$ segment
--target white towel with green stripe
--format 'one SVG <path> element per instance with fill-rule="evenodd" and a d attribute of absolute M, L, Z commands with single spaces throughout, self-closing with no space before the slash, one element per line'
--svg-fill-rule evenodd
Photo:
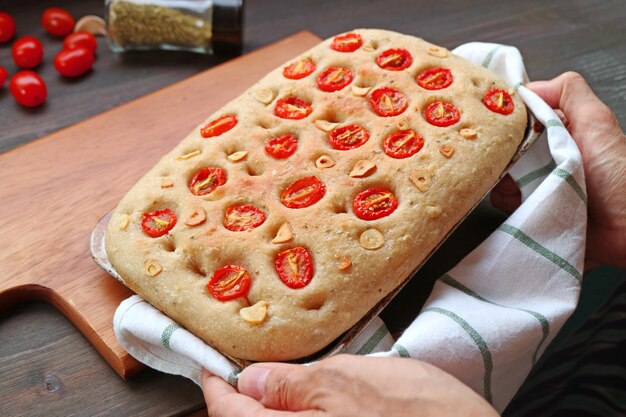
<path fill-rule="evenodd" d="M 484 242 L 438 281 L 419 315 L 395 343 L 381 320 L 377 319 L 367 327 L 348 349 L 348 353 L 408 357 L 427 361 L 451 373 L 482 395 L 500 411 L 505 408 L 541 354 L 576 306 L 582 278 L 586 225 L 586 198 L 581 156 L 574 142 L 552 109 L 522 84 L 528 81 L 519 50 L 509 46 L 481 43 L 469 43 L 456 48 L 453 52 L 500 74 L 518 93 L 539 120 L 547 127 L 546 132 L 510 171 L 522 191 L 523 204 Z M 137 359 L 155 369 L 187 377 L 199 384 L 202 366 L 233 384 L 239 369 L 220 354 L 137 296 L 133 296 L 119 306 L 114 319 L 115 333 L 122 346 Z"/>

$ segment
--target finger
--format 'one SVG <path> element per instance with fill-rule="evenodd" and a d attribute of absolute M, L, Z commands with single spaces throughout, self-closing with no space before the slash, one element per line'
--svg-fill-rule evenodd
<path fill-rule="evenodd" d="M 264 416 L 271 416 L 271 414 L 262 414 L 267 410 L 259 403 L 249 397 L 237 393 L 236 389 L 230 385 L 220 377 L 214 375 L 203 369 L 202 378 L 202 388 L 209 416 L 212 417 L 241 417 L 253 415 Z"/>
<path fill-rule="evenodd" d="M 265 363 L 253 365 L 244 369 L 239 378 L 238 388 L 242 394 L 248 395 L 270 408 L 295 411 L 308 409 L 311 405 L 306 392 L 311 392 L 314 387 L 310 385 L 312 381 L 310 367 L 298 365 L 279 363 Z"/>
<path fill-rule="evenodd" d="M 509 174 L 507 174 L 494 188 L 491 193 L 490 199 L 493 206 L 507 213 L 511 213 L 517 209 L 521 204 L 521 190 Z"/>
<path fill-rule="evenodd" d="M 502 194 L 512 196 L 521 195 L 521 191 L 518 185 L 513 179 L 510 174 L 506 174 L 499 183 L 495 186 L 493 190 Z"/>

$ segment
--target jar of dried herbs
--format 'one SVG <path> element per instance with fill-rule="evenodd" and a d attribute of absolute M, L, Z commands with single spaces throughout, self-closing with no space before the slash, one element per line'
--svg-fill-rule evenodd
<path fill-rule="evenodd" d="M 243 0 L 106 0 L 107 38 L 112 49 L 116 51 L 161 49 L 180 50 L 211 54 L 237 54 L 241 52 L 242 38 Z"/>

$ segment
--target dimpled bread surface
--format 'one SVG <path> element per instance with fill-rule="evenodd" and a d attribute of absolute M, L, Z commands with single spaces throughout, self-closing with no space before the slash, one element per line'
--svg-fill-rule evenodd
<path fill-rule="evenodd" d="M 363 43 L 353 53 L 332 50 L 333 37 L 279 67 L 207 119 L 142 178 L 119 203 L 106 230 L 106 248 L 111 263 L 131 289 L 206 342 L 233 358 L 257 361 L 291 360 L 315 354 L 355 324 L 386 295 L 402 283 L 454 226 L 493 185 L 517 149 L 525 131 L 527 116 L 522 100 L 499 76 L 418 38 L 382 30 L 363 29 L 352 31 L 360 35 Z M 297 247 L 308 250 L 314 271 L 310 282 L 302 288 L 290 288 L 280 278 L 274 262 L 279 253 Z M 251 284 L 247 293 L 228 301 L 219 301 L 206 287 L 216 270 L 229 265 L 238 265 L 248 272 Z M 389 190 L 398 201 L 397 210 L 378 219 L 364 220 L 356 216 L 353 201 L 358 193 L 373 187 Z M 313 175 L 325 185 L 324 197 L 306 208 L 287 208 L 281 201 L 281 193 L 296 180 Z M 319 121 L 337 123 L 338 127 L 357 123 L 369 132 L 369 141 L 349 151 L 334 149 L 329 142 L 329 127 Z M 396 132 L 411 129 L 424 138 L 423 148 L 408 158 L 396 159 L 383 152 L 383 139 Z M 369 100 L 373 90 L 390 86 L 406 96 L 409 106 L 398 116 L 379 117 Z M 267 217 L 261 225 L 244 231 L 230 231 L 223 225 L 227 208 L 241 204 L 255 206 Z M 192 195 L 189 184 L 194 175 L 205 166 L 223 168 L 227 181 L 206 196 Z M 150 237 L 142 229 L 143 214 L 166 208 L 176 214 L 177 223 L 164 237 Z M 460 121 L 444 128 L 430 124 L 424 116 L 426 107 L 437 100 L 453 104 L 460 112 Z M 330 66 L 350 69 L 353 78 L 349 85 L 335 92 L 323 92 L 317 84 L 318 75 Z M 424 69 L 442 67 L 452 70 L 452 85 L 435 91 L 422 88 L 415 79 Z M 312 113 L 299 120 L 284 119 L 274 114 L 278 99 L 296 97 L 311 105 Z M 382 69 L 375 60 L 380 54 L 391 48 L 405 48 L 413 59 L 409 67 L 398 71 Z M 502 89 L 511 95 L 515 110 L 507 116 L 490 110 L 482 101 L 491 88 Z M 268 140 L 288 134 L 297 139 L 297 150 L 288 158 L 275 159 L 264 149 Z M 203 138 L 201 128 L 227 114 L 237 117 L 237 125 L 220 135 Z M 317 68 L 302 79 L 287 79 L 282 68 L 301 59 L 311 60 Z M 285 222 L 293 236 L 272 241 Z M 368 168 L 364 174 L 352 172 L 359 160 Z M 461 135 L 461 129 L 470 129 L 470 134 Z"/>

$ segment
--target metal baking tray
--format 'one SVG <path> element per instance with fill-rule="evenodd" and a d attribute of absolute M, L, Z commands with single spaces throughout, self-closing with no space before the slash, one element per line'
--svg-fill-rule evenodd
<path fill-rule="evenodd" d="M 543 132 L 544 127 L 527 107 L 528 122 L 524 137 L 512 159 L 498 178 L 489 188 L 485 194 L 449 231 L 441 241 L 399 286 L 380 301 L 358 322 L 324 349 L 310 356 L 291 361 L 293 363 L 304 363 L 322 359 L 345 351 L 349 345 L 391 301 L 412 278 L 417 272 L 448 238 L 498 182 L 507 174 L 510 169 Z M 126 286 L 125 282 L 109 261 L 105 248 L 105 229 L 113 213 L 113 209 L 103 217 L 96 225 L 91 234 L 90 245 L 91 256 L 97 264 L 109 274 Z M 254 362 L 233 357 L 221 353 L 236 365 L 242 368 L 247 366 Z"/>

